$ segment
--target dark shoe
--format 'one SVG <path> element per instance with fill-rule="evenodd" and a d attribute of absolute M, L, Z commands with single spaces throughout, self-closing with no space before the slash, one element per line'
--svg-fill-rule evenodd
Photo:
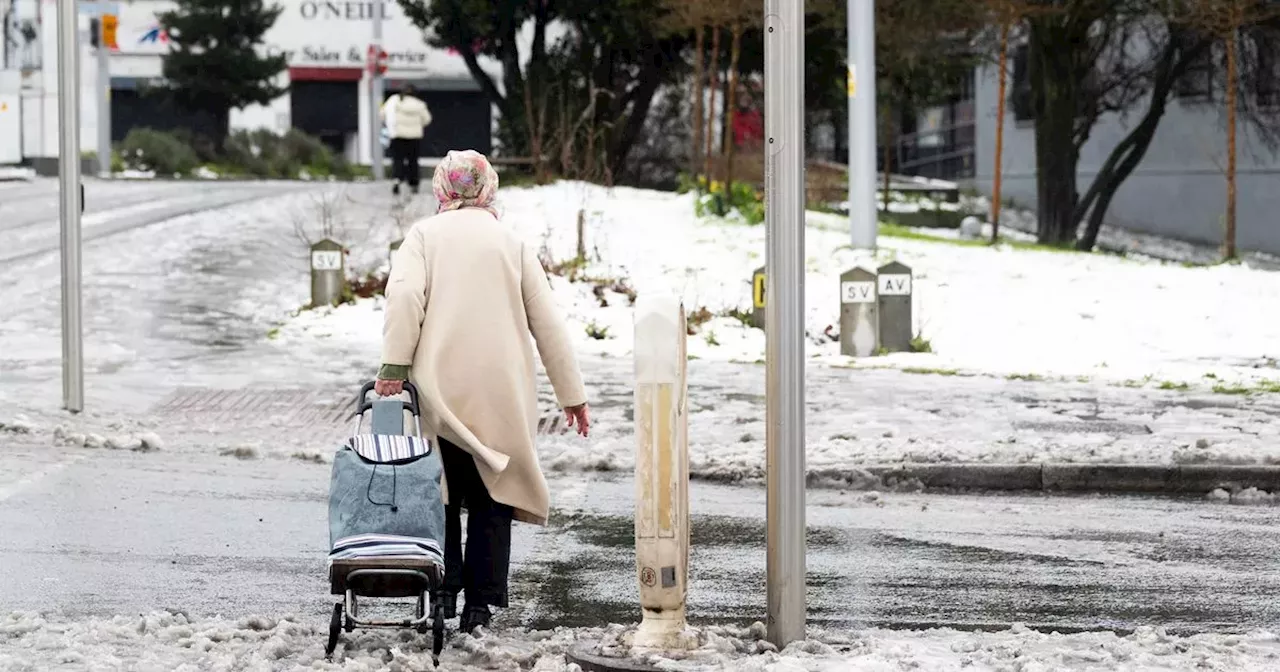
<path fill-rule="evenodd" d="M 472 634 L 477 627 L 488 627 L 491 619 L 491 613 L 486 605 L 472 605 L 468 604 L 466 607 L 459 624 L 459 631 L 465 633 Z"/>
<path fill-rule="evenodd" d="M 444 618 L 449 619 L 457 617 L 457 593 L 452 593 L 443 591 L 439 591 L 432 597 L 436 605 L 443 607 L 444 613 Z"/>
<path fill-rule="evenodd" d="M 393 185 L 392 194 L 398 196 L 400 193 L 400 186 L 399 182 L 398 182 Z"/>

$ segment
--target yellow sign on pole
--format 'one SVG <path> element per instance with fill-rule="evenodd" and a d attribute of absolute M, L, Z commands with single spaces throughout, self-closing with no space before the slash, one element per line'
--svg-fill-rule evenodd
<path fill-rule="evenodd" d="M 850 98 L 856 97 L 856 74 L 854 65 L 849 65 L 847 69 L 847 79 L 846 83 L 847 87 L 847 93 Z"/>
<path fill-rule="evenodd" d="M 102 45 L 109 50 L 119 50 L 117 40 L 118 17 L 113 14 L 103 14 L 101 21 Z"/>
<path fill-rule="evenodd" d="M 753 278 L 753 304 L 755 309 L 764 309 L 766 305 L 765 300 L 766 275 L 762 273 L 758 273 Z"/>

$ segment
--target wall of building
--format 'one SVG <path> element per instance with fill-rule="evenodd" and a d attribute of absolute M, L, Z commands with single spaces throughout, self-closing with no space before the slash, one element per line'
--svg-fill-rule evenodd
<path fill-rule="evenodd" d="M 1226 184 L 1222 168 L 1225 164 L 1226 131 L 1218 108 L 1172 102 L 1149 149 L 1136 171 L 1122 184 L 1109 210 L 1107 223 L 1135 230 L 1217 245 L 1222 239 Z M 1264 148 L 1242 124 L 1238 136 L 1238 196 L 1237 200 L 1238 244 L 1243 249 L 1280 253 L 1280 189 L 1275 188 L 1280 171 L 1280 159 Z M 1023 206 L 1035 206 L 1035 164 L 1034 121 L 1015 122 L 1012 106 L 1006 106 L 1002 194 Z M 976 187 L 989 195 L 995 162 L 994 149 L 998 88 L 995 68 L 985 68 L 979 71 L 976 90 Z M 1110 115 L 1100 120 L 1080 154 L 1077 189 L 1084 193 L 1102 164 L 1138 118 Z"/>
<path fill-rule="evenodd" d="M 372 19 L 378 3 L 355 0 L 277 0 L 284 10 L 265 40 L 268 53 L 286 55 L 293 77 L 343 78 L 358 90 L 359 124 L 346 144 L 349 158 L 363 162 L 370 161 L 370 130 L 375 127 L 370 118 L 366 58 L 372 35 Z M 55 27 L 56 0 L 15 0 L 28 5 L 27 13 L 44 16 L 42 37 L 36 46 L 41 58 L 29 59 L 32 71 L 24 75 L 22 103 L 24 156 L 31 157 L 55 157 L 58 151 L 57 110 L 57 56 Z M 383 13 L 383 49 L 388 52 L 388 78 L 434 83 L 438 88 L 474 91 L 477 87 L 460 54 L 425 46 L 422 32 L 403 15 L 395 1 L 380 2 Z M 173 7 L 168 0 L 135 0 L 119 3 L 118 51 L 111 55 L 110 72 L 115 88 L 129 88 L 161 77 L 162 57 L 169 49 L 166 38 L 159 30 L 156 15 Z M 290 98 L 287 94 L 269 104 L 232 111 L 230 122 L 233 129 L 270 129 L 281 133 L 292 126 Z M 90 152 L 96 148 L 96 69 L 93 51 L 86 45 L 81 50 L 81 146 Z M 499 80 L 501 69 L 492 59 L 482 59 L 482 66 Z M 88 17 L 81 16 L 82 44 L 87 45 Z M 289 71 L 280 76 L 281 85 L 291 82 Z"/>

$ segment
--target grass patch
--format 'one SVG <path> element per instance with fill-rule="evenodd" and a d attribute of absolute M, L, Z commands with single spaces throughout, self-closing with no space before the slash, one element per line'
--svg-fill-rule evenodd
<path fill-rule="evenodd" d="M 890 222 L 881 221 L 879 225 L 879 234 L 888 237 L 925 242 L 947 244 L 963 247 L 978 248 L 991 247 L 990 241 L 983 239 L 961 239 L 942 237 L 919 231 Z M 1044 245 L 1039 243 L 1018 240 L 1000 239 L 999 243 L 1014 249 L 1021 250 L 1074 254 L 1080 252 L 1073 247 Z"/>
<path fill-rule="evenodd" d="M 1190 384 L 1185 382 L 1162 381 L 1159 385 L 1157 389 L 1169 391 L 1188 391 L 1190 388 Z"/>
<path fill-rule="evenodd" d="M 1006 380 L 1013 381 L 1036 382 L 1041 382 L 1045 380 L 1045 377 L 1038 374 L 1026 373 L 1028 374 L 1010 374 L 1006 376 Z"/>
<path fill-rule="evenodd" d="M 1244 396 L 1256 394 L 1273 394 L 1280 393 L 1280 381 L 1274 380 L 1263 380 L 1255 382 L 1251 385 L 1239 384 L 1229 384 L 1221 383 L 1214 385 L 1212 389 L 1214 393 L 1218 394 L 1238 396 Z"/>
<path fill-rule="evenodd" d="M 953 369 L 930 368 L 924 367 L 908 367 L 901 369 L 902 373 L 917 375 L 934 375 L 952 377 L 961 375 L 960 371 Z"/>
<path fill-rule="evenodd" d="M 596 340 L 605 340 L 610 338 L 608 327 L 600 325 L 593 321 L 585 326 L 587 336 Z"/>
<path fill-rule="evenodd" d="M 909 343 L 909 351 L 913 353 L 932 353 L 933 351 L 931 341 L 923 337 L 923 335 L 918 333 Z"/>

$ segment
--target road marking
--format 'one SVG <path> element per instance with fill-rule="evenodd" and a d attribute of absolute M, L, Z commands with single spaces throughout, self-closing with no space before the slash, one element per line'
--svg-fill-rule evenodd
<path fill-rule="evenodd" d="M 0 502 L 4 501 L 43 480 L 84 459 L 86 455 L 75 455 L 68 459 L 54 464 L 26 476 L 9 485 L 0 485 Z"/>

